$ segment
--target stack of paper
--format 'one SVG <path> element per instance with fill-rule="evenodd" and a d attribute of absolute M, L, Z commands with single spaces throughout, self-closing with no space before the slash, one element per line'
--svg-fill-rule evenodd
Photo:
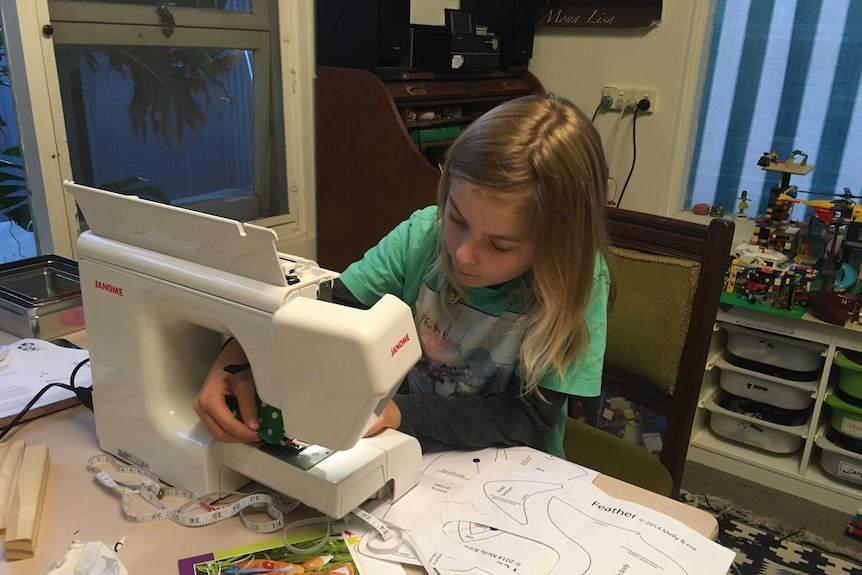
<path fill-rule="evenodd" d="M 431 566 L 442 573 L 456 573 L 478 568 L 490 575 L 511 575 L 512 571 L 529 575 L 609 574 L 726 575 L 734 557 L 733 552 L 707 539 L 677 520 L 642 505 L 611 497 L 593 485 L 596 472 L 529 448 L 512 448 L 427 454 L 423 460 L 425 469 L 418 485 L 392 505 L 380 499 L 365 505 L 366 510 L 389 524 L 397 527 L 393 545 L 370 533 L 362 534 L 357 550 L 359 562 L 372 564 L 375 572 L 381 562 L 419 564 L 417 550 Z"/>
<path fill-rule="evenodd" d="M 5 347 L 6 356 L 0 363 L 0 428 L 7 425 L 46 384 L 55 382 L 69 384 L 72 371 L 82 361 L 89 357 L 86 350 L 63 347 L 44 340 L 32 339 L 22 339 Z M 19 421 L 24 421 L 77 404 L 78 400 L 73 392 L 55 386 L 48 390 L 34 406 Z M 91 387 L 92 381 L 88 363 L 78 371 L 75 378 L 75 385 L 79 387 Z"/>

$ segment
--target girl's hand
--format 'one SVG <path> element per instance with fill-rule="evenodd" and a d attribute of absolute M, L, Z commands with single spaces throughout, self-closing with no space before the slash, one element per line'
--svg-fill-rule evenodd
<path fill-rule="evenodd" d="M 244 443 L 258 441 L 257 431 L 260 427 L 255 399 L 255 391 L 254 380 L 250 368 L 234 375 L 224 372 L 225 365 L 246 363 L 245 355 L 234 339 L 224 348 L 210 370 L 200 391 L 193 402 L 193 408 L 207 429 L 216 441 L 236 443 Z M 226 397 L 236 397 L 242 421 L 237 420 L 227 405 Z"/>
<path fill-rule="evenodd" d="M 385 406 L 383 411 L 376 421 L 366 432 L 364 437 L 370 437 L 379 433 L 387 428 L 397 429 L 401 423 L 401 411 L 391 399 Z"/>

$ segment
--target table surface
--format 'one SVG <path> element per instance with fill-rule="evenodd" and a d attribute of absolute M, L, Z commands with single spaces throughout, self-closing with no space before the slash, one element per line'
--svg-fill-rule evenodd
<path fill-rule="evenodd" d="M 96 483 L 86 468 L 88 458 L 104 453 L 99 450 L 93 414 L 80 405 L 20 425 L 7 435 L 6 441 L 23 440 L 31 444 L 48 444 L 51 465 L 41 519 L 41 525 L 34 558 L 12 562 L 11 567 L 16 575 L 42 575 L 65 551 L 71 540 L 100 541 L 110 545 L 126 537 L 119 556 L 130 573 L 177 573 L 177 559 L 278 538 L 280 533 L 259 534 L 245 528 L 238 517 L 200 528 L 187 528 L 169 521 L 141 524 L 132 523 L 124 518 L 119 495 Z M 682 522 L 703 535 L 714 539 L 717 532 L 717 522 L 713 516 L 696 508 L 642 489 L 601 474 L 594 484 L 614 497 L 635 502 L 662 512 Z M 423 573 L 421 569 L 409 567 L 409 573 Z"/>

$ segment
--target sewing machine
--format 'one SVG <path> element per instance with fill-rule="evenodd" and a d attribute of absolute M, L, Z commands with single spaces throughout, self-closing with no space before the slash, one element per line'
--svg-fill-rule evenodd
<path fill-rule="evenodd" d="M 396 499 L 415 485 L 420 473 L 421 450 L 415 438 L 390 429 L 372 438 L 361 438 L 421 354 L 410 308 L 394 296 L 385 296 L 369 310 L 360 310 L 324 301 L 337 274 L 318 267 L 313 261 L 276 252 L 274 232 L 269 229 L 66 182 L 67 191 L 73 194 L 90 228 L 78 238 L 78 256 L 94 390 L 95 425 L 101 449 L 151 470 L 167 483 L 202 494 L 241 487 L 252 479 L 337 519 L 372 497 L 385 496 Z M 298 453 L 286 454 L 268 444 L 235 444 L 215 442 L 192 409 L 192 403 L 227 334 L 235 337 L 246 351 L 260 400 L 282 410 L 285 435 L 309 446 Z"/>

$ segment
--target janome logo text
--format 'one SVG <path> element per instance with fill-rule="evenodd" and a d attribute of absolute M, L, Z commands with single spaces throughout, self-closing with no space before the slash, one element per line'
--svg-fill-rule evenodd
<path fill-rule="evenodd" d="M 94 288 L 96 288 L 118 296 L 123 296 L 123 288 L 107 283 L 103 282 L 99 280 L 95 280 Z"/>
<path fill-rule="evenodd" d="M 391 358 L 399 351 L 410 341 L 409 334 L 405 334 L 391 350 Z"/>

